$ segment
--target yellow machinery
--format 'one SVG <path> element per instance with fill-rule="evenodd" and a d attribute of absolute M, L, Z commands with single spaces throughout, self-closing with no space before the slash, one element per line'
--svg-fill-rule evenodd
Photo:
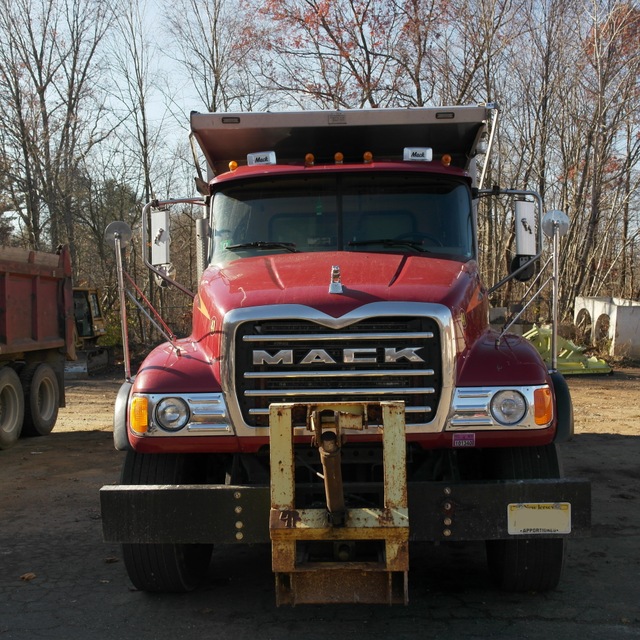
<path fill-rule="evenodd" d="M 584 354 L 585 349 L 576 345 L 571 341 L 558 337 L 557 369 L 564 375 L 593 374 L 608 374 L 612 372 L 612 368 L 603 360 L 594 356 L 589 357 Z M 532 342 L 545 361 L 549 363 L 551 359 L 551 328 L 535 326 L 522 336 Z"/>
<path fill-rule="evenodd" d="M 77 357 L 76 361 L 68 361 L 65 365 L 65 371 L 69 377 L 90 375 L 106 367 L 109 359 L 108 349 L 97 345 L 98 339 L 106 333 L 106 324 L 101 309 L 98 289 L 86 287 L 74 287 L 73 293 L 76 353 Z"/>

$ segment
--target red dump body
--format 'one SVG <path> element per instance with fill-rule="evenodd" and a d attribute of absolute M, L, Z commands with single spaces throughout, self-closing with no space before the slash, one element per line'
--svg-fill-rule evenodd
<path fill-rule="evenodd" d="M 25 353 L 54 349 L 71 358 L 74 354 L 73 327 L 73 300 L 70 257 L 67 248 L 56 254 L 5 247 L 0 247 L 0 361 L 5 362 L 24 357 Z"/>

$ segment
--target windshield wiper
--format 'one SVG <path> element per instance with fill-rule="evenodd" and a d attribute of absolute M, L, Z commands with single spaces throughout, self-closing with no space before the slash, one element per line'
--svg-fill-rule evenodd
<path fill-rule="evenodd" d="M 229 245 L 224 249 L 230 250 L 247 249 L 252 248 L 268 250 L 273 249 L 284 249 L 291 252 L 298 252 L 294 243 L 284 242 L 255 241 L 257 242 L 238 243 L 238 244 Z"/>
<path fill-rule="evenodd" d="M 417 241 L 398 239 L 374 239 L 370 240 L 354 241 L 347 242 L 348 246 L 364 246 L 378 244 L 387 247 L 400 246 L 409 247 L 424 252 L 428 252 L 428 249 L 424 248 L 422 241 Z"/>

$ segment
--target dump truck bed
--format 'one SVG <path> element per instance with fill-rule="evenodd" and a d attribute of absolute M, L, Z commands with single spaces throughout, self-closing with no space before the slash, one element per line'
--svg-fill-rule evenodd
<path fill-rule="evenodd" d="M 62 349 L 66 357 L 74 357 L 73 327 L 74 323 L 70 257 L 67 250 L 63 249 L 59 254 L 53 254 L 16 248 L 0 247 L 0 359 L 9 360 L 16 354 L 47 349 Z"/>

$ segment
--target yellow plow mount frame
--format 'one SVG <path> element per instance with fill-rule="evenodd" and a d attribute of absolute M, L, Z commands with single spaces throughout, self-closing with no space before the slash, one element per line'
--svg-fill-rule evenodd
<path fill-rule="evenodd" d="M 325 603 L 371 603 L 408 604 L 409 526 L 407 495 L 404 402 L 364 402 L 359 403 L 279 403 L 270 405 L 270 448 L 271 482 L 270 536 L 272 543 L 272 566 L 276 580 L 276 601 L 278 605 Z M 296 508 L 292 412 L 295 407 L 306 407 L 308 417 L 333 414 L 336 420 L 329 425 L 341 442 L 342 429 L 362 429 L 368 407 L 378 407 L 382 415 L 383 469 L 383 504 L 378 508 L 346 508 L 343 522 L 338 526 L 334 525 L 327 509 L 309 508 Z M 380 541 L 384 549 L 379 561 L 309 561 L 299 557 L 297 542 L 341 542 Z M 319 427 L 319 434 L 326 425 L 326 423 Z"/>

